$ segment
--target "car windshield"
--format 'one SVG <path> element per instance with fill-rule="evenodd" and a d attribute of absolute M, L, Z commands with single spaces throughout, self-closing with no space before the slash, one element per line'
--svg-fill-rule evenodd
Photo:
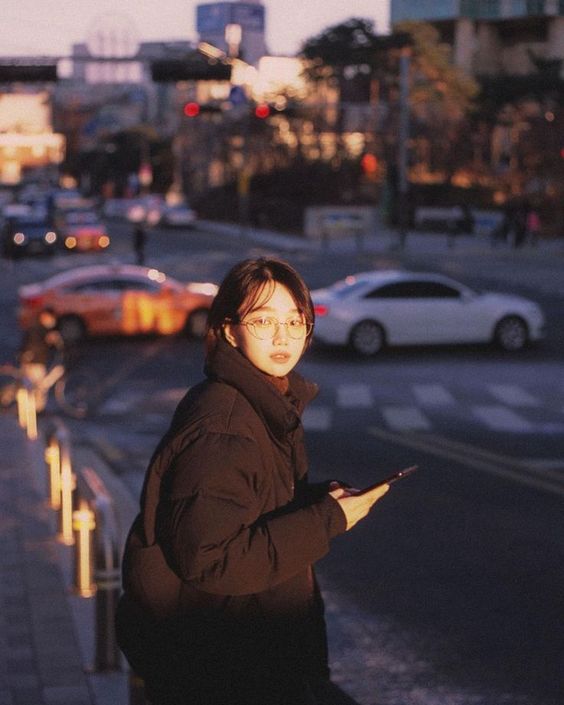
<path fill-rule="evenodd" d="M 67 223 L 72 225 L 79 224 L 95 224 L 98 222 L 98 218 L 95 213 L 87 212 L 78 212 L 76 213 L 69 213 L 64 217 Z"/>
<path fill-rule="evenodd" d="M 344 298 L 361 288 L 365 287 L 366 283 L 364 280 L 353 276 L 349 276 L 344 279 L 336 282 L 330 287 L 331 292 L 338 298 Z"/>

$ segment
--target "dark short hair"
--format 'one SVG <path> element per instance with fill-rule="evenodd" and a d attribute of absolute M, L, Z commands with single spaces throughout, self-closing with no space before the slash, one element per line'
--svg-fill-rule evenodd
<path fill-rule="evenodd" d="M 214 351 L 218 339 L 224 337 L 224 324 L 228 322 L 237 322 L 243 319 L 255 306 L 265 293 L 269 299 L 276 283 L 283 285 L 290 293 L 300 313 L 311 326 L 306 339 L 306 347 L 310 344 L 313 331 L 314 313 L 310 292 L 301 275 L 288 263 L 276 258 L 256 258 L 244 260 L 234 265 L 225 276 L 214 299 L 208 317 L 208 330 L 206 340 L 207 355 Z"/>

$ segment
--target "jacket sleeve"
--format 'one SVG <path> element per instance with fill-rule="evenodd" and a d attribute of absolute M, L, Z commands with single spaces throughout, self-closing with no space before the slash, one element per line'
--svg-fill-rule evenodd
<path fill-rule="evenodd" d="M 267 482 L 257 444 L 251 439 L 223 434 L 208 433 L 190 445 L 178 459 L 173 470 L 173 481 L 169 498 L 159 512 L 157 529 L 160 540 L 182 578 L 202 590 L 215 594 L 240 595 L 260 592 L 290 578 L 327 553 L 330 538 L 346 530 L 346 520 L 338 503 L 328 495 L 308 505 L 275 512 L 264 513 L 260 498 Z"/>

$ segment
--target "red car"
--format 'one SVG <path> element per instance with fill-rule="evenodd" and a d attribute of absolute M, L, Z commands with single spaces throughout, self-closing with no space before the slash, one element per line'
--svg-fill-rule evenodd
<path fill-rule="evenodd" d="M 101 223 L 96 213 L 92 211 L 84 210 L 78 210 L 74 211 L 67 211 L 59 217 L 59 230 L 64 248 L 69 251 L 79 252 L 97 250 L 105 250 L 110 244 L 110 238 L 105 225 Z"/>
<path fill-rule="evenodd" d="M 197 283 L 182 283 L 155 269 L 134 265 L 114 265 L 110 264 L 75 268 L 56 275 L 43 282 L 20 286 L 18 319 L 20 327 L 24 329 L 30 325 L 41 309 L 53 309 L 58 321 L 58 328 L 66 342 L 74 342 L 86 336 L 105 335 L 172 334 L 184 331 L 192 337 L 201 338 L 205 335 L 208 311 L 218 288 L 211 282 Z"/>

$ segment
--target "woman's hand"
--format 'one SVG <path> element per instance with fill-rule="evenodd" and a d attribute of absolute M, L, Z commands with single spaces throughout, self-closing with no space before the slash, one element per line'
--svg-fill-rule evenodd
<path fill-rule="evenodd" d="M 346 529 L 347 531 L 353 527 L 368 514 L 375 502 L 385 495 L 390 487 L 388 484 L 382 484 L 369 491 L 359 494 L 359 490 L 352 488 L 345 488 L 339 485 L 330 490 L 329 494 L 338 502 L 346 518 Z M 332 483 L 329 487 L 333 487 L 336 483 Z"/>

